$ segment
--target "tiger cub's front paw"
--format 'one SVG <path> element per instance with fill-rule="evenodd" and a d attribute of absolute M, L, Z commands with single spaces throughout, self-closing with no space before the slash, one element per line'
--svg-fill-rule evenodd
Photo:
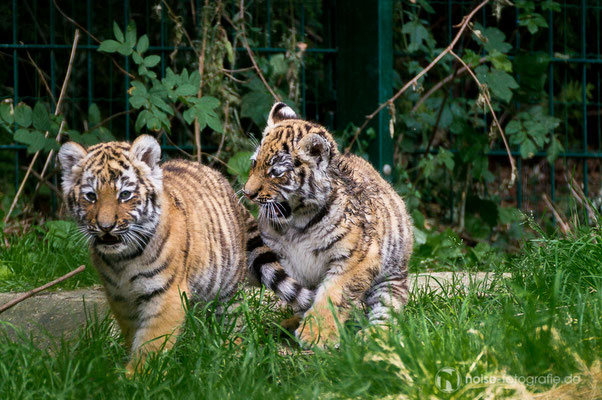
<path fill-rule="evenodd" d="M 315 321 L 310 321 L 306 319 L 295 331 L 295 335 L 299 340 L 301 344 L 304 348 L 314 347 L 314 346 L 322 348 L 331 345 L 336 345 L 339 340 L 338 332 L 335 326 L 331 326 L 328 324 L 320 324 Z"/>

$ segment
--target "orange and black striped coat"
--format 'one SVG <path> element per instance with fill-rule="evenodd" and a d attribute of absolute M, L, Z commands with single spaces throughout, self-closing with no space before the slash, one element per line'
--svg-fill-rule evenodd
<path fill-rule="evenodd" d="M 181 294 L 185 292 L 190 300 L 206 302 L 215 299 L 222 303 L 231 297 L 251 271 L 250 279 L 266 284 L 297 309 L 307 308 L 311 302 L 313 294 L 286 275 L 270 250 L 263 244 L 254 219 L 238 202 L 226 179 L 217 171 L 194 162 L 175 160 L 160 164 L 160 146 L 152 136 L 142 135 L 131 144 L 120 142 L 102 143 L 86 149 L 72 141 L 63 145 L 59 153 L 63 177 L 62 186 L 67 206 L 89 244 L 91 259 L 102 280 L 111 309 L 134 356 L 128 370 L 149 351 L 172 345 L 184 319 Z"/>
<path fill-rule="evenodd" d="M 244 191 L 246 196 L 260 205 L 260 230 L 265 243 L 274 250 L 287 273 L 303 285 L 316 290 L 316 296 L 311 308 L 303 315 L 305 323 L 297 328 L 296 335 L 305 343 L 324 343 L 337 338 L 336 323 L 328 302 L 333 303 L 341 323 L 346 319 L 353 304 L 363 304 L 368 308 L 371 321 L 382 322 L 389 318 L 391 309 L 399 310 L 407 297 L 407 268 L 413 245 L 412 223 L 402 199 L 368 162 L 352 154 L 340 154 L 331 135 L 324 127 L 298 118 L 291 108 L 282 103 L 276 103 L 272 109 L 260 145 L 252 158 L 252 167 Z"/>

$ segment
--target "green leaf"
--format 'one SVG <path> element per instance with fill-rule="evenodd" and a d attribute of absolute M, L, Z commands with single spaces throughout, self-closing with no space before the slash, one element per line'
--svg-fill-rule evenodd
<path fill-rule="evenodd" d="M 98 51 L 104 52 L 111 53 L 117 52 L 121 45 L 120 43 L 114 40 L 106 40 L 101 42 Z"/>
<path fill-rule="evenodd" d="M 553 163 L 557 158 L 560 153 L 564 151 L 564 148 L 561 142 L 555 137 L 553 137 L 547 151 L 547 155 L 546 157 L 548 161 L 548 162 Z"/>
<path fill-rule="evenodd" d="M 101 116 L 100 111 L 96 103 L 92 103 L 89 108 L 88 111 L 88 118 L 90 126 L 91 127 L 93 127 L 97 125 L 101 122 Z"/>
<path fill-rule="evenodd" d="M 407 49 L 409 52 L 413 52 L 419 49 L 423 42 L 424 41 L 429 38 L 430 35 L 427 29 L 417 20 L 413 20 L 403 25 L 402 29 L 402 33 L 410 35 L 410 43 Z"/>
<path fill-rule="evenodd" d="M 148 110 L 144 110 L 139 113 L 135 123 L 135 128 L 136 132 L 140 132 L 142 128 L 146 125 L 148 116 L 151 115 Z"/>
<path fill-rule="evenodd" d="M 14 138 L 15 141 L 28 145 L 28 153 L 34 153 L 44 148 L 46 141 L 46 137 L 40 131 L 34 130 L 24 129 L 20 129 L 15 132 Z"/>
<path fill-rule="evenodd" d="M 546 21 L 544 17 L 537 13 L 531 13 L 529 14 L 521 15 L 518 22 L 520 26 L 526 26 L 531 34 L 538 32 L 539 28 L 547 28 L 548 26 Z"/>
<path fill-rule="evenodd" d="M 151 95 L 149 98 L 151 104 L 166 113 L 173 115 L 173 110 L 160 96 L 156 95 Z"/>
<path fill-rule="evenodd" d="M 27 104 L 21 103 L 17 105 L 14 111 L 14 117 L 15 123 L 24 128 L 28 128 L 32 123 L 32 109 Z"/>
<path fill-rule="evenodd" d="M 155 116 L 153 115 L 149 117 L 147 121 L 147 128 L 152 131 L 160 131 L 161 127 L 161 125 L 160 120 Z"/>
<path fill-rule="evenodd" d="M 135 51 L 132 54 L 132 58 L 134 62 L 138 65 L 143 64 L 144 61 L 142 57 L 139 52 Z"/>
<path fill-rule="evenodd" d="M 144 58 L 144 64 L 147 68 L 151 68 L 157 65 L 161 60 L 160 56 L 156 55 L 151 55 Z"/>
<path fill-rule="evenodd" d="M 137 49 L 138 53 L 142 54 L 149 49 L 149 39 L 147 35 L 145 34 L 139 38 L 137 45 Z"/>
<path fill-rule="evenodd" d="M 50 129 L 51 123 L 51 119 L 48 111 L 44 105 L 40 102 L 37 102 L 34 107 L 32 116 L 33 124 L 34 128 L 41 131 L 46 131 Z"/>
<path fill-rule="evenodd" d="M 129 97 L 129 101 L 133 108 L 138 109 L 144 106 L 148 106 L 148 99 L 143 96 L 139 96 L 135 95 L 137 96 L 131 96 Z"/>
<path fill-rule="evenodd" d="M 527 139 L 520 144 L 520 149 L 521 157 L 524 159 L 528 159 L 533 157 L 537 150 L 537 147 L 531 140 Z"/>
<path fill-rule="evenodd" d="M 437 156 L 437 158 L 439 163 L 445 165 L 445 166 L 449 171 L 453 171 L 455 163 L 454 162 L 453 155 L 454 154 L 449 151 L 441 148 Z"/>
<path fill-rule="evenodd" d="M 114 35 L 118 42 L 123 43 L 124 41 L 124 35 L 120 28 L 119 27 L 119 26 L 114 20 L 113 25 L 113 29 Z"/>
<path fill-rule="evenodd" d="M 127 27 L 125 37 L 125 42 L 130 48 L 134 48 L 136 44 L 136 40 L 137 36 L 136 31 L 136 25 L 134 21 L 130 20 Z"/>
<path fill-rule="evenodd" d="M 178 87 L 175 91 L 176 95 L 179 96 L 191 96 L 196 95 L 198 91 L 198 87 L 189 84 L 185 84 L 183 85 Z"/>
<path fill-rule="evenodd" d="M 210 113 L 206 115 L 206 121 L 208 126 L 215 131 L 221 133 L 223 132 L 223 127 L 221 121 L 215 113 Z"/>
<path fill-rule="evenodd" d="M 184 119 L 189 125 L 193 123 L 196 116 L 196 112 L 194 108 L 195 107 L 192 107 L 183 112 L 183 117 Z"/>
<path fill-rule="evenodd" d="M 271 56 L 269 62 L 272 68 L 272 71 L 275 76 L 285 76 L 288 70 L 288 64 L 285 60 L 285 55 L 281 53 L 282 54 L 278 54 Z"/>
<path fill-rule="evenodd" d="M 203 108 L 212 110 L 218 107 L 220 103 L 218 99 L 214 97 L 210 96 L 203 96 L 200 100 L 199 104 L 201 104 Z"/>
<path fill-rule="evenodd" d="M 129 56 L 132 54 L 133 50 L 133 48 L 126 43 L 119 45 L 118 49 L 117 47 L 117 52 L 125 56 Z"/>
<path fill-rule="evenodd" d="M 495 51 L 502 53 L 506 53 L 511 50 L 512 47 L 509 43 L 505 42 L 505 35 L 500 29 L 493 27 L 489 27 L 485 29 L 480 24 L 476 23 L 475 26 L 475 30 L 480 31 L 481 37 L 477 36 L 477 40 L 482 43 L 483 47 L 488 53 L 492 53 Z"/>
<path fill-rule="evenodd" d="M 242 184 L 246 182 L 251 164 L 250 156 L 254 153 L 246 151 L 242 151 L 237 153 L 232 156 L 228 162 L 227 167 L 228 167 L 227 171 L 232 175 L 237 177 L 238 181 Z"/>
<path fill-rule="evenodd" d="M 428 0 L 417 0 L 417 3 L 421 5 L 428 13 L 432 13 L 436 12 L 434 10 L 429 3 Z"/>
<path fill-rule="evenodd" d="M 492 95 L 508 103 L 512 97 L 512 89 L 515 89 L 519 87 L 517 83 L 512 76 L 505 72 L 497 69 L 489 70 L 489 68 L 485 66 L 481 66 L 474 70 L 482 83 L 486 84 L 491 91 Z"/>
<path fill-rule="evenodd" d="M 96 135 L 100 138 L 100 140 L 104 142 L 115 141 L 116 139 L 107 128 L 103 127 L 100 127 L 96 130 L 95 131 Z"/>
<path fill-rule="evenodd" d="M 3 101 L 0 105 L 0 116 L 7 124 L 11 125 L 14 121 L 14 117 L 11 103 L 6 101 Z"/>
<path fill-rule="evenodd" d="M 492 62 L 494 68 L 502 70 L 506 72 L 512 72 L 512 63 L 506 54 L 504 54 L 496 50 L 495 50 L 486 57 L 488 61 Z"/>
<path fill-rule="evenodd" d="M 53 138 L 46 138 L 43 148 L 44 151 L 47 152 L 51 151 L 56 151 L 60 150 L 61 145 Z"/>
<path fill-rule="evenodd" d="M 140 81 L 136 80 L 131 82 L 130 94 L 132 95 L 148 97 L 148 92 L 146 86 Z"/>
<path fill-rule="evenodd" d="M 68 130 L 66 133 L 70 140 L 81 144 L 82 142 L 82 135 L 79 131 L 75 130 Z"/>

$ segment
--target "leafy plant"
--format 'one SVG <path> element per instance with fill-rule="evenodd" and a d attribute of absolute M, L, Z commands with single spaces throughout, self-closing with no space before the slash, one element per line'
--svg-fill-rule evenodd
<path fill-rule="evenodd" d="M 220 102 L 215 98 L 210 96 L 197 97 L 200 84 L 200 75 L 198 71 L 189 72 L 185 67 L 180 74 L 176 74 L 171 68 L 166 68 L 166 76 L 160 80 L 152 69 L 158 65 L 161 59 L 158 55 L 144 55 L 149 47 L 149 40 L 147 34 L 137 38 L 135 22 L 129 22 L 124 35 L 116 22 L 113 26 L 115 40 L 102 41 L 98 51 L 109 53 L 118 53 L 130 57 L 138 67 L 139 78 L 131 82 L 129 103 L 136 109 L 141 110 L 136 120 L 135 128 L 138 133 L 144 128 L 153 132 L 159 132 L 163 130 L 170 134 L 171 118 L 180 104 L 187 108 L 182 114 L 185 121 L 190 125 L 196 120 L 201 130 L 208 126 L 215 131 L 222 132 L 223 127 L 215 111 Z"/>

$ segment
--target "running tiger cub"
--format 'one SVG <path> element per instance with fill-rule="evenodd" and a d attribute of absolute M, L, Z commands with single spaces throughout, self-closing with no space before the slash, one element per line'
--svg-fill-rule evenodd
<path fill-rule="evenodd" d="M 311 303 L 314 294 L 286 275 L 260 237 L 255 219 L 238 202 L 226 179 L 217 171 L 197 163 L 179 160 L 159 164 L 161 151 L 158 142 L 152 136 L 142 135 L 131 144 L 123 142 L 102 143 L 86 149 L 72 141 L 63 145 L 58 155 L 62 168 L 62 188 L 67 206 L 88 241 L 91 258 L 102 280 L 109 304 L 133 357 L 128 366 L 128 372 L 132 374 L 136 361 L 143 361 L 148 352 L 172 345 L 184 319 L 180 293 L 186 292 L 190 300 L 206 302 L 216 298 L 221 302 L 232 296 L 250 271 L 252 280 L 262 282 L 298 310 L 307 309 Z"/>
<path fill-rule="evenodd" d="M 328 302 L 333 304 L 340 323 L 347 319 L 351 304 L 363 304 L 368 308 L 370 321 L 381 322 L 388 319 L 390 309 L 399 310 L 407 298 L 407 268 L 413 245 L 412 223 L 402 199 L 368 162 L 352 154 L 340 154 L 332 136 L 324 127 L 298 118 L 291 108 L 282 103 L 276 103 L 271 110 L 261 143 L 252 158 L 252 168 L 244 189 L 245 195 L 261 206 L 260 231 L 265 243 L 276 252 L 286 272 L 305 287 L 316 288 L 315 302 L 303 317 L 306 322 L 298 327 L 295 334 L 304 344 L 317 343 L 324 345 L 337 337 L 337 325 Z"/>

